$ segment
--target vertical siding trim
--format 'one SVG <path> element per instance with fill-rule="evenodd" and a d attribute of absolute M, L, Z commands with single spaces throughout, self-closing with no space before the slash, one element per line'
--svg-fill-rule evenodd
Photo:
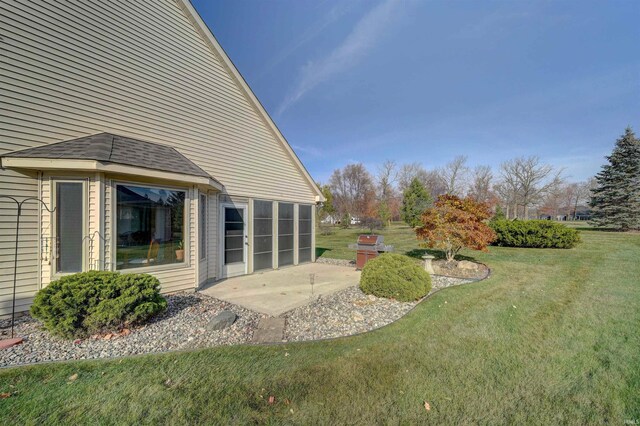
<path fill-rule="evenodd" d="M 311 262 L 315 262 L 316 260 L 316 222 L 315 224 L 316 218 L 316 207 L 315 205 L 311 205 L 311 241 Z"/>
<path fill-rule="evenodd" d="M 98 254 L 101 261 L 100 270 L 107 270 L 106 255 L 106 246 L 108 242 L 105 233 L 105 187 L 104 174 L 100 173 L 96 175 L 96 179 L 98 188 L 98 207 L 97 205 L 98 219 L 99 245 L 99 249 Z"/>
<path fill-rule="evenodd" d="M 295 203 L 294 206 L 294 256 L 293 260 L 295 266 L 299 264 L 299 204 Z"/>
<path fill-rule="evenodd" d="M 37 238 L 38 242 L 37 247 L 37 266 L 36 289 L 38 290 L 42 289 L 42 275 L 43 269 L 42 265 L 43 257 L 43 238 L 42 217 L 43 211 L 47 211 L 41 203 L 38 203 L 37 228 Z M 42 182 L 44 174 L 40 170 L 37 174 L 37 193 L 38 199 L 43 200 Z M 50 210 L 51 206 L 46 205 Z"/>
<path fill-rule="evenodd" d="M 193 185 L 192 190 L 193 198 L 191 202 L 195 204 L 194 211 L 195 209 L 194 219 L 194 229 L 193 236 L 191 239 L 191 245 L 193 246 L 194 260 L 194 289 L 198 290 L 200 283 L 200 240 L 199 242 L 200 234 L 200 222 L 199 218 L 200 208 L 200 195 L 198 189 Z"/>
<path fill-rule="evenodd" d="M 254 246 L 253 239 L 254 241 L 253 212 L 253 205 L 254 201 L 252 198 L 248 200 L 247 219 L 246 217 L 248 228 L 248 240 L 249 244 L 247 248 L 247 273 L 250 274 L 254 272 L 253 258 Z"/>
<path fill-rule="evenodd" d="M 275 201 L 272 204 L 272 258 L 272 269 L 279 269 L 279 257 L 278 248 L 279 244 L 278 237 L 278 227 L 279 203 Z"/>

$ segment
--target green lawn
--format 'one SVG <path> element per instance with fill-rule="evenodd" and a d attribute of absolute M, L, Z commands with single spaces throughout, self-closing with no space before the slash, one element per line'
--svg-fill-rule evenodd
<path fill-rule="evenodd" d="M 572 251 L 496 248 L 473 256 L 491 266 L 494 272 L 488 280 L 438 292 L 397 323 L 365 335 L 324 342 L 263 346 L 238 346 L 107 361 L 73 362 L 4 370 L 0 372 L 0 392 L 13 392 L 11 397 L 0 400 L 0 424 L 71 423 L 194 423 L 417 424 L 513 423 L 522 424 L 582 424 L 640 422 L 640 235 L 583 231 L 583 243 Z M 398 241 L 389 236 L 389 243 L 399 245 L 400 251 L 411 249 L 408 232 L 406 244 L 398 229 Z M 426 412 L 423 401 L 428 401 L 432 409 Z M 269 395 L 275 396 L 275 404 L 268 404 Z M 67 380 L 72 374 L 79 374 L 75 381 Z M 347 253 L 335 248 L 332 253 Z"/>
<path fill-rule="evenodd" d="M 319 229 L 316 234 L 316 257 L 323 257 L 341 259 L 355 260 L 356 251 L 348 248 L 348 245 L 356 243 L 358 236 L 362 234 L 368 234 L 369 230 L 354 226 L 347 229 L 342 229 L 338 227 L 330 227 L 330 234 L 324 235 Z M 437 256 L 441 257 L 442 253 L 435 251 L 421 248 L 412 228 L 405 224 L 398 222 L 394 222 L 391 226 L 374 232 L 384 236 L 384 243 L 394 247 L 394 252 L 420 258 L 427 251 Z M 462 254 L 472 257 L 476 255 L 472 251 L 467 251 Z"/>

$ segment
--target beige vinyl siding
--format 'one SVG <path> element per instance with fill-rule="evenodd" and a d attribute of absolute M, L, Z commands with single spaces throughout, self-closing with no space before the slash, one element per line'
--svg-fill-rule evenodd
<path fill-rule="evenodd" d="M 228 193 L 282 200 L 312 202 L 316 194 L 289 155 L 182 11 L 173 0 L 156 0 L 147 2 L 130 2 L 126 1 L 69 3 L 15 1 L 10 8 L 2 6 L 0 13 L 5 60 L 0 66 L 0 93 L 11 107 L 1 110 L 0 119 L 7 133 L 3 140 L 12 150 L 104 131 L 123 134 L 174 146 L 223 183 Z"/>
<path fill-rule="evenodd" d="M 214 54 L 210 45 L 183 10 L 179 0 L 97 1 L 16 0 L 0 3 L 0 36 L 3 40 L 0 67 L 0 154 L 101 132 L 109 132 L 173 146 L 221 182 L 227 194 L 246 199 L 254 198 L 313 204 L 316 193 L 289 150 L 282 145 L 272 125 L 224 61 L 223 54 Z M 52 257 L 41 253 L 39 227 L 43 236 L 51 236 L 50 214 L 30 202 L 25 207 L 22 219 L 18 277 L 18 311 L 27 309 L 36 290 L 50 281 Z M 218 194 L 209 194 L 207 267 L 196 268 L 195 235 L 197 212 L 190 204 L 190 267 L 155 273 L 163 282 L 163 291 L 193 288 L 197 283 L 196 274 L 212 279 L 218 276 Z M 90 233 L 100 231 L 106 239 L 103 253 L 95 248 L 101 238 L 96 236 L 87 260 L 105 259 L 107 269 L 114 268 L 113 237 L 113 190 L 108 176 L 92 175 L 88 190 L 88 218 Z M 13 267 L 14 206 L 0 201 L 0 316 L 9 312 Z M 35 172 L 19 172 L 0 169 L 0 194 L 24 197 L 41 195 L 50 202 L 50 182 L 45 175 L 40 183 Z M 100 179 L 105 179 L 104 190 L 100 190 Z"/>
<path fill-rule="evenodd" d="M 38 248 L 39 244 L 38 229 L 38 205 L 32 201 L 23 204 L 20 229 L 20 238 L 18 252 L 18 265 L 16 285 L 16 311 L 27 310 L 39 286 Z M 17 206 L 13 201 L 0 199 L 0 316 L 10 313 L 12 303 L 16 222 Z M 38 188 L 36 174 L 32 173 L 26 175 L 11 171 L 3 171 L 0 180 L 0 194 L 12 196 L 21 201 L 24 197 L 38 197 Z M 7 148 L 0 143 L 0 153 L 6 152 Z"/>

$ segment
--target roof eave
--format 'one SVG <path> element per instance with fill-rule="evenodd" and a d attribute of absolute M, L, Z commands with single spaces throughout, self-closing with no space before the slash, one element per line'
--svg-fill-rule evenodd
<path fill-rule="evenodd" d="M 26 157 L 1 157 L 1 163 L 3 168 L 8 168 L 38 170 L 55 170 L 97 172 L 119 174 L 133 176 L 142 176 L 146 178 L 155 178 L 159 179 L 198 185 L 214 188 L 219 191 L 223 190 L 223 185 L 211 177 L 203 176 L 198 176 L 180 173 L 170 172 L 120 164 L 102 162 L 94 160 L 70 159 L 38 158 Z"/>

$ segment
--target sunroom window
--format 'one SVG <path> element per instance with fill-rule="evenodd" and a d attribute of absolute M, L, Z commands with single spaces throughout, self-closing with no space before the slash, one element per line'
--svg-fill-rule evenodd
<path fill-rule="evenodd" d="M 312 218 L 312 207 L 309 205 L 299 205 L 299 263 L 310 262 L 312 259 L 312 225 L 313 227 Z"/>
<path fill-rule="evenodd" d="M 184 239 L 185 235 L 185 191 L 172 189 L 129 185 L 117 185 L 116 220 L 117 243 L 116 248 L 116 270 L 180 263 L 185 261 Z"/>

